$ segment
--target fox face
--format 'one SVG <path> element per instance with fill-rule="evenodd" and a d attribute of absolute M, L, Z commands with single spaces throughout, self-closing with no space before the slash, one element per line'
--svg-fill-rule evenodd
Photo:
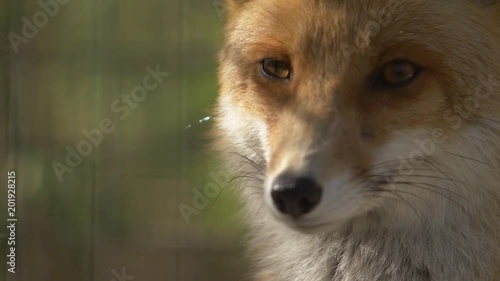
<path fill-rule="evenodd" d="M 250 163 L 236 168 L 253 175 L 258 184 L 244 189 L 260 192 L 262 196 L 256 200 L 265 205 L 275 219 L 298 231 L 314 233 L 335 229 L 357 217 L 378 213 L 397 220 L 404 217 L 404 224 L 418 224 L 452 208 L 463 209 L 489 195 L 470 196 L 479 192 L 471 186 L 498 173 L 500 137 L 498 80 L 500 72 L 499 8 L 495 1 L 447 0 L 351 0 L 347 1 L 305 0 L 234 0 L 228 2 L 229 8 L 225 42 L 220 55 L 220 93 L 217 110 L 217 129 L 222 149 L 243 158 Z M 478 184 L 486 189 L 493 188 L 491 181 Z"/>

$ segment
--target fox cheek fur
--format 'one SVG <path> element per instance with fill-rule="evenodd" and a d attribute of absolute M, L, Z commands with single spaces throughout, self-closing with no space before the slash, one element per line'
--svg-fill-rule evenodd
<path fill-rule="evenodd" d="M 500 73 L 500 2 L 488 0 L 373 0 L 228 0 L 226 36 L 220 59 L 219 79 L 220 89 L 216 114 L 215 147 L 229 164 L 238 178 L 250 230 L 249 256 L 258 257 L 255 270 L 258 280 L 295 281 L 399 281 L 404 280 L 427 281 L 500 281 Z M 387 87 L 384 75 L 394 75 L 389 66 L 396 64 L 396 75 L 409 71 L 408 82 L 395 87 Z"/>

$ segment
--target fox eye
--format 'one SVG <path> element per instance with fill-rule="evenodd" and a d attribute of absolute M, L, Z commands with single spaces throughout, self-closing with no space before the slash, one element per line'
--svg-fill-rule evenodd
<path fill-rule="evenodd" d="M 419 67 L 413 63 L 406 61 L 394 61 L 390 62 L 383 66 L 381 73 L 376 83 L 376 86 L 394 88 L 403 87 L 413 82 L 418 75 L 420 71 Z"/>
<path fill-rule="evenodd" d="M 286 80 L 290 79 L 291 73 L 291 66 L 286 62 L 273 59 L 266 59 L 261 62 L 261 69 L 264 74 L 265 75 L 269 77 L 277 79 Z"/>

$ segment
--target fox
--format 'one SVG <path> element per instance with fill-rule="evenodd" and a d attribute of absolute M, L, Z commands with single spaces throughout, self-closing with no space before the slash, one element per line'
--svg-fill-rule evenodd
<path fill-rule="evenodd" d="M 248 228 L 247 255 L 251 264 L 249 280 L 285 281 L 500 281 L 500 0 L 226 0 L 226 14 L 223 43 L 219 53 L 219 92 L 215 108 L 214 148 L 235 175 L 233 179 L 241 197 L 244 220 Z"/>

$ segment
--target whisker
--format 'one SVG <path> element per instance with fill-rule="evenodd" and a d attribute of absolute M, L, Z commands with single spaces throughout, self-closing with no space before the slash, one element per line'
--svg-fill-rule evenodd
<path fill-rule="evenodd" d="M 255 192 L 253 193 L 248 195 L 244 201 L 243 204 L 246 204 L 250 198 L 256 195 L 258 195 L 263 196 L 264 194 L 264 192 Z"/>
<path fill-rule="evenodd" d="M 241 178 L 243 179 L 239 179 L 241 180 L 236 184 L 234 189 L 233 192 L 241 187 L 242 184 L 246 182 L 254 182 L 260 184 L 264 183 L 263 182 L 263 181 L 259 179 L 260 180 L 245 178 Z"/>
<path fill-rule="evenodd" d="M 445 198 L 459 207 L 467 214 L 472 218 L 472 216 L 466 208 L 462 205 L 448 196 L 438 191 L 431 188 L 430 187 L 438 188 L 442 189 L 444 189 L 433 185 L 422 183 L 402 182 L 397 182 L 395 183 L 414 187 L 423 189 L 436 194 L 440 195 Z M 466 198 L 456 193 L 454 193 L 456 195 L 468 202 L 470 201 Z M 431 187 L 420 186 L 419 184 L 430 186 Z M 451 190 L 445 189 L 449 192 L 453 192 Z M 383 182 L 380 183 L 383 184 Z"/>
<path fill-rule="evenodd" d="M 482 119 L 488 121 L 497 125 L 500 125 L 500 120 L 498 120 L 482 116 L 474 116 L 477 118 Z"/>
<path fill-rule="evenodd" d="M 472 158 L 467 156 L 461 155 L 454 153 L 446 151 L 445 152 L 449 154 L 463 159 L 470 160 L 474 162 L 482 164 L 489 167 L 490 168 L 494 169 L 495 168 L 491 165 L 487 163 L 477 159 Z"/>
<path fill-rule="evenodd" d="M 464 196 L 450 189 L 443 187 L 435 185 L 428 183 L 421 182 L 417 182 L 401 181 L 402 182 L 397 181 L 393 181 L 392 183 L 413 184 L 420 184 L 426 186 L 430 187 L 428 188 L 433 188 L 449 192 L 450 193 L 468 202 L 470 201 Z"/>
<path fill-rule="evenodd" d="M 420 219 L 423 224 L 423 218 L 416 208 L 416 207 L 411 204 L 411 202 L 410 202 L 404 198 L 404 197 L 399 194 L 398 193 L 389 191 L 389 193 L 390 193 L 396 196 L 401 200 L 405 202 L 413 209 Z"/>
<path fill-rule="evenodd" d="M 424 220 L 422 216 L 418 211 L 415 206 L 414 206 L 407 200 L 399 194 L 396 193 L 390 190 L 383 189 L 379 189 L 375 190 L 372 190 L 369 192 L 366 193 L 375 193 L 386 192 L 395 196 L 399 198 L 396 198 L 385 196 L 378 194 L 377 193 L 377 197 L 393 200 L 397 202 L 406 203 L 403 205 L 406 205 L 412 209 L 419 218 L 421 220 L 422 224 Z"/>
<path fill-rule="evenodd" d="M 423 160 L 428 163 L 433 166 L 433 167 L 437 169 L 446 177 L 451 180 L 451 177 L 436 165 L 434 164 L 430 161 L 426 159 Z M 453 183 L 458 190 L 458 187 L 455 181 L 452 180 Z"/>
<path fill-rule="evenodd" d="M 246 160 L 248 164 L 249 164 L 259 171 L 264 173 L 265 171 L 262 167 L 261 165 L 260 165 L 256 162 L 250 158 L 246 156 L 236 152 L 233 151 L 228 153 L 233 154 L 242 158 Z"/>
<path fill-rule="evenodd" d="M 427 203 L 427 200 L 426 200 L 420 196 L 419 196 L 416 194 L 408 191 L 396 190 L 390 190 L 379 187 L 377 187 L 376 191 L 389 192 L 396 192 L 401 194 L 405 194 L 413 196 Z"/>
<path fill-rule="evenodd" d="M 378 175 L 371 175 L 368 177 L 383 176 L 381 175 L 386 176 L 392 177 L 396 176 L 405 177 L 415 177 L 426 178 L 437 179 L 448 180 L 453 182 L 457 182 L 462 184 L 465 185 L 465 183 L 457 179 L 447 178 L 437 176 L 427 175 L 421 175 L 417 174 L 409 175 L 402 175 L 397 173 L 391 174 L 389 173 L 393 172 L 397 172 L 402 170 L 390 170 L 392 171 L 387 171 L 382 173 Z M 423 169 L 419 169 L 419 171 L 435 171 L 433 170 Z"/>

